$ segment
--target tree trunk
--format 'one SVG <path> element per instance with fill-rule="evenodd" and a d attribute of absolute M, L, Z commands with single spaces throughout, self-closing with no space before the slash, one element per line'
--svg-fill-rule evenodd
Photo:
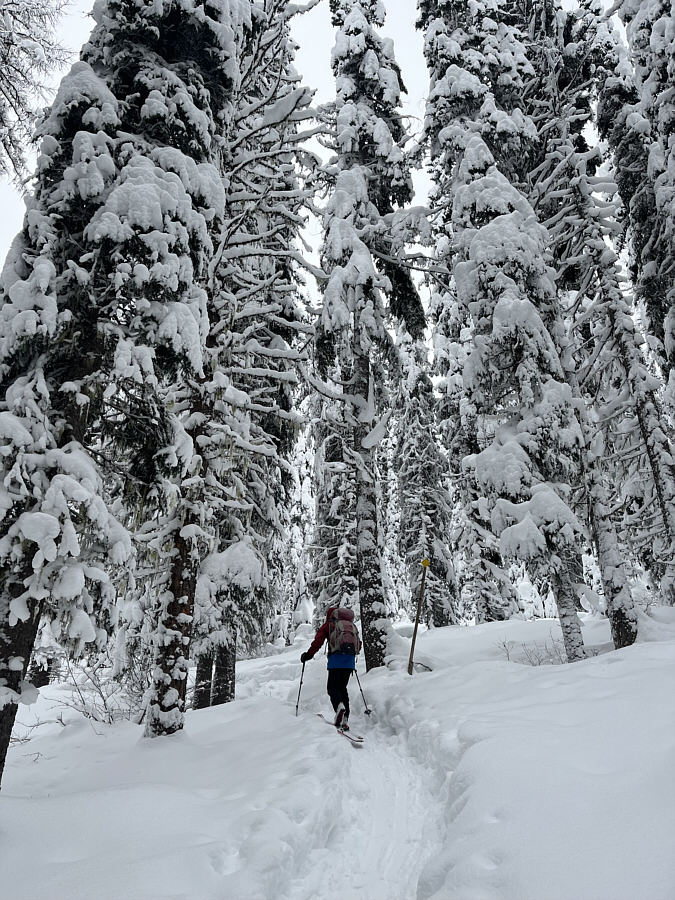
<path fill-rule="evenodd" d="M 576 585 L 584 585 L 583 557 L 581 552 L 575 550 L 567 559 L 569 574 L 574 587 L 575 605 L 575 609 L 579 612 L 584 610 L 581 600 L 580 592 Z"/>
<path fill-rule="evenodd" d="M 211 698 L 211 705 L 217 705 L 233 701 L 235 697 L 236 640 L 234 637 L 229 645 L 219 645 L 216 650 L 215 655 L 213 686 Z"/>
<path fill-rule="evenodd" d="M 200 709 L 209 707 L 211 704 L 211 697 L 213 678 L 214 657 L 212 653 L 201 654 L 197 659 L 196 674 L 196 678 L 193 699 L 193 709 Z"/>
<path fill-rule="evenodd" d="M 585 658 L 585 652 L 581 627 L 576 610 L 575 592 L 568 562 L 565 558 L 561 563 L 560 570 L 551 572 L 551 584 L 557 607 L 564 645 L 568 662 L 573 662 Z"/>
<path fill-rule="evenodd" d="M 25 621 L 18 621 L 13 627 L 9 626 L 9 609 L 11 600 L 24 593 L 23 577 L 6 579 L 4 590 L 5 596 L 0 601 L 0 674 L 0 704 L 5 690 L 17 695 L 20 691 L 21 683 L 26 677 L 32 651 L 38 633 L 42 609 L 42 603 L 34 603 L 29 618 Z M 1 782 L 18 706 L 13 697 L 5 700 L 4 705 L 0 706 L 0 782 Z"/>
<path fill-rule="evenodd" d="M 353 447 L 356 465 L 356 531 L 358 580 L 362 634 L 366 671 L 384 665 L 387 645 L 388 623 L 379 549 L 374 450 L 363 447 L 363 440 L 375 424 L 370 420 L 363 422 L 358 419 L 360 410 L 356 409 L 353 430 Z M 365 408 L 371 394 L 371 381 L 370 360 L 360 349 L 356 349 L 357 339 L 354 340 L 355 351 L 353 385 L 354 394 L 362 400 Z"/>
<path fill-rule="evenodd" d="M 164 599 L 165 605 L 159 619 L 150 700 L 148 704 L 145 733 L 148 738 L 171 734 L 182 729 L 184 720 L 189 648 L 193 616 L 196 581 L 196 563 L 192 556 L 192 541 L 182 537 L 180 527 L 174 536 L 174 554 L 170 577 L 170 588 Z"/>
<path fill-rule="evenodd" d="M 579 423 L 584 437 L 584 447 L 582 451 L 583 476 L 588 504 L 588 514 L 592 537 L 596 552 L 613 640 L 616 649 L 635 643 L 637 635 L 637 620 L 631 591 L 620 554 L 617 534 L 609 511 L 610 503 L 598 462 L 589 452 L 592 431 L 575 371 L 569 363 L 567 369 L 567 379 L 574 392 L 580 399 Z"/>
<path fill-rule="evenodd" d="M 29 670 L 28 679 L 34 687 L 38 688 L 46 687 L 50 683 L 53 660 L 49 659 L 45 667 L 32 665 Z"/>
<path fill-rule="evenodd" d="M 630 589 L 624 572 L 615 529 L 605 505 L 596 498 L 591 498 L 590 507 L 591 527 L 597 555 L 614 646 L 619 649 L 633 644 L 637 637 L 637 618 Z"/>

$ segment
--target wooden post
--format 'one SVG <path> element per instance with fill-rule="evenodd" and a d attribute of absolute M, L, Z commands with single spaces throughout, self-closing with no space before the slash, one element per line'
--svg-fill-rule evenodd
<path fill-rule="evenodd" d="M 423 571 L 418 601 L 417 610 L 412 640 L 408 668 L 408 674 L 413 675 L 413 662 L 414 652 L 418 628 L 421 614 L 424 591 L 426 575 L 427 569 L 429 565 L 429 560 L 425 558 L 421 563 Z"/>

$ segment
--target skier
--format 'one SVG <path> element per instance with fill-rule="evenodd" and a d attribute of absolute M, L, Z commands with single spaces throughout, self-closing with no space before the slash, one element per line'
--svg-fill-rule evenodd
<path fill-rule="evenodd" d="M 345 732 L 349 730 L 348 720 L 350 709 L 348 690 L 349 678 L 356 667 L 355 660 L 362 647 L 357 627 L 354 623 L 354 612 L 350 609 L 331 605 L 327 610 L 325 622 L 320 626 L 308 650 L 300 655 L 303 664 L 314 657 L 325 641 L 328 640 L 328 657 L 327 666 L 328 672 L 327 691 L 335 713 L 334 725 Z"/>

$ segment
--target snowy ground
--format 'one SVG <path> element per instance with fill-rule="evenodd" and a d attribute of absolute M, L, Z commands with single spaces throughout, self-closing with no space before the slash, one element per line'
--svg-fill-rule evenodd
<path fill-rule="evenodd" d="M 313 714 L 327 708 L 323 659 L 307 664 L 299 719 L 293 716 L 305 639 L 278 655 L 241 664 L 237 703 L 191 714 L 184 735 L 144 742 L 136 725 L 98 726 L 61 705 L 65 690 L 51 687 L 34 707 L 22 710 L 22 723 L 42 722 L 12 748 L 0 800 L 0 896 L 19 900 L 406 900 L 672 900 L 675 896 L 675 610 L 656 609 L 642 624 L 642 643 L 621 652 L 605 653 L 576 665 L 527 665 L 557 654 L 557 626 L 551 621 L 501 623 L 470 629 L 445 629 L 421 635 L 418 658 L 433 669 L 408 677 L 403 668 L 407 642 L 400 638 L 400 663 L 361 679 L 375 715 L 365 720 L 356 684 L 352 682 L 353 726 L 367 741 L 357 750 Z M 585 624 L 586 643 L 607 649 L 607 625 L 590 618 Z"/>

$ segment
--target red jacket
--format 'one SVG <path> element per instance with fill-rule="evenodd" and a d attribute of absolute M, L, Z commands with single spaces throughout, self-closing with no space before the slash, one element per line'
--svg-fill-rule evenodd
<path fill-rule="evenodd" d="M 312 658 L 322 646 L 324 642 L 328 638 L 329 624 L 326 620 L 319 628 L 316 633 L 315 637 L 310 646 L 307 652 L 307 657 Z"/>

